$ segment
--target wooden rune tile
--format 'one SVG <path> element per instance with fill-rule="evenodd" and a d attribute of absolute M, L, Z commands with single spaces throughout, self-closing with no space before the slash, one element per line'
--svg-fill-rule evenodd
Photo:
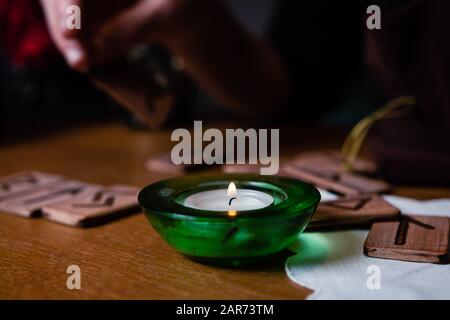
<path fill-rule="evenodd" d="M 62 180 L 62 176 L 55 175 L 32 171 L 28 172 L 23 172 L 12 175 L 5 177 L 0 178 L 0 201 L 4 201 L 10 199 L 21 196 L 28 193 L 38 191 L 40 187 L 53 183 L 57 181 Z"/>
<path fill-rule="evenodd" d="M 0 211 L 11 214 L 27 217 L 37 216 L 41 215 L 43 206 L 61 200 L 71 198 L 99 187 L 93 185 L 71 180 L 58 180 L 56 182 L 40 186 L 38 189 L 34 188 L 30 190 L 24 190 L 20 196 L 14 197 L 0 202 Z"/>
<path fill-rule="evenodd" d="M 322 202 L 323 205 L 326 205 L 338 208 L 350 210 L 357 210 L 363 207 L 372 197 L 373 196 L 357 196 L 353 197 L 345 197 L 334 200 Z"/>
<path fill-rule="evenodd" d="M 449 263 L 449 238 L 450 226 L 449 219 L 445 217 L 409 216 L 404 215 L 398 221 L 391 221 L 374 223 L 364 244 L 364 253 L 368 256 L 373 257 L 416 262 Z"/>
<path fill-rule="evenodd" d="M 341 172 L 338 176 L 337 180 L 341 183 L 348 186 L 352 187 L 356 189 L 362 193 L 386 193 L 392 190 L 391 186 L 385 182 L 381 180 L 370 178 L 360 175 L 350 173 L 346 172 Z"/>
<path fill-rule="evenodd" d="M 43 208 L 44 217 L 52 221 L 72 226 L 86 227 L 106 222 L 126 214 L 138 212 L 139 208 L 137 200 L 137 196 L 139 191 L 137 188 L 126 186 L 117 185 L 109 187 L 100 188 L 73 198 L 50 204 Z"/>
<path fill-rule="evenodd" d="M 333 201 L 329 201 L 321 203 L 312 219 L 308 228 L 314 229 L 317 228 L 326 228 L 359 225 L 371 223 L 375 221 L 390 220 L 395 219 L 399 214 L 399 210 L 383 200 L 380 196 L 373 195 L 371 196 L 362 196 L 361 198 L 339 199 Z"/>
<path fill-rule="evenodd" d="M 292 163 L 289 163 L 281 167 L 281 173 L 313 184 L 320 188 L 336 193 L 336 194 L 349 196 L 361 193 L 382 193 L 390 191 L 391 187 L 383 181 L 378 180 L 355 174 L 344 172 L 339 172 L 333 173 L 330 171 L 326 171 L 320 172 L 316 169 L 312 170 L 302 166 L 298 166 Z"/>
<path fill-rule="evenodd" d="M 299 168 L 289 164 L 281 167 L 280 174 L 283 175 L 301 180 L 312 184 L 319 188 L 332 192 L 338 195 L 347 196 L 352 196 L 356 195 L 360 193 L 357 189 L 351 186 L 348 186 L 336 180 L 323 176 L 317 174 L 303 169 L 304 168 Z"/>
<path fill-rule="evenodd" d="M 360 194 L 384 193 L 391 190 L 390 185 L 383 181 L 356 174 L 343 171 L 341 167 L 340 156 L 337 152 L 331 151 L 326 152 L 314 152 L 301 154 L 293 160 L 283 162 L 280 167 L 279 174 L 285 176 L 295 178 L 313 184 L 318 187 L 341 196 L 350 196 Z M 259 173 L 262 165 L 224 165 L 223 171 L 229 173 Z M 361 170 L 370 171 L 371 163 L 365 160 L 357 160 L 356 162 Z"/>
<path fill-rule="evenodd" d="M 355 172 L 350 173 L 342 170 L 342 158 L 338 151 L 330 151 L 308 152 L 299 154 L 287 163 L 288 171 L 296 175 L 306 176 L 304 179 L 316 180 L 320 178 L 321 183 L 326 184 L 324 180 L 332 180 L 327 183 L 333 187 L 335 192 L 339 192 L 343 195 L 349 195 L 347 188 L 354 189 L 361 193 L 384 193 L 390 191 L 391 187 L 387 183 L 383 181 L 367 177 L 360 174 L 372 174 L 376 171 L 376 167 L 373 162 L 360 158 L 356 159 L 353 165 Z M 342 187 L 337 188 L 338 184 Z M 326 185 L 322 186 L 326 189 Z"/>

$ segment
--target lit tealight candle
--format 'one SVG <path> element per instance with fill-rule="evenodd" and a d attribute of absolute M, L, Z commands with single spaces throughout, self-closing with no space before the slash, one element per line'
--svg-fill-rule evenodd
<path fill-rule="evenodd" d="M 191 208 L 210 211 L 227 211 L 236 213 L 238 211 L 256 210 L 270 206 L 274 201 L 272 196 L 263 192 L 251 189 L 236 189 L 235 185 L 232 181 L 227 189 L 220 189 L 204 191 L 192 194 L 185 199 L 184 205 Z"/>

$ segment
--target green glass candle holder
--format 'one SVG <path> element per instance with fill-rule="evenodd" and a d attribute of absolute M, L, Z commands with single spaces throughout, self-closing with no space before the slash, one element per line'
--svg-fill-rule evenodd
<path fill-rule="evenodd" d="M 222 174 L 218 175 L 195 175 L 162 181 L 145 187 L 139 194 L 139 202 L 152 226 L 161 236 L 166 241 L 179 252 L 195 260 L 203 262 L 229 266 L 237 266 L 254 262 L 283 250 L 288 245 L 305 229 L 315 211 L 320 200 L 320 194 L 314 186 L 298 180 L 276 176 L 262 176 L 251 174 Z M 255 191 L 269 195 L 273 200 L 270 204 L 260 209 L 239 211 L 232 209 L 232 203 L 229 210 L 204 210 L 187 206 L 186 201 L 191 195 L 207 191 L 227 189 L 232 181 L 236 185 L 239 198 L 239 190 Z"/>

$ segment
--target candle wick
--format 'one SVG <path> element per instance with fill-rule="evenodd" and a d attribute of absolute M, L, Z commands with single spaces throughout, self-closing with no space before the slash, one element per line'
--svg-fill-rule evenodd
<path fill-rule="evenodd" d="M 232 197 L 229 201 L 229 206 L 231 206 L 233 200 L 238 199 L 236 197 Z"/>

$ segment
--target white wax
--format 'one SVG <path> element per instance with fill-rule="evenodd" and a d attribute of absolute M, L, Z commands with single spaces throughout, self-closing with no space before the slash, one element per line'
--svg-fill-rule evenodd
<path fill-rule="evenodd" d="M 191 195 L 186 198 L 184 202 L 185 206 L 196 209 L 212 211 L 242 211 L 260 209 L 268 206 L 272 204 L 274 200 L 273 197 L 266 193 L 260 191 L 249 189 L 238 189 L 236 195 L 230 197 L 227 193 L 227 189 L 219 189 L 215 190 L 203 191 Z M 231 198 L 236 198 L 231 201 L 231 205 L 229 205 Z"/>

